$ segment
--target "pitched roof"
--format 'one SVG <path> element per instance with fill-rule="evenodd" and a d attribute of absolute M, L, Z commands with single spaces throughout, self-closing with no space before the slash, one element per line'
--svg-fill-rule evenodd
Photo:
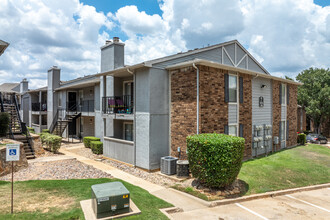
<path fill-rule="evenodd" d="M 4 41 L 0 40 L 0 57 L 4 52 L 5 50 L 9 45 L 10 44 Z"/>
<path fill-rule="evenodd" d="M 0 85 L 0 92 L 13 93 L 19 93 L 20 87 L 20 83 L 4 83 Z"/>

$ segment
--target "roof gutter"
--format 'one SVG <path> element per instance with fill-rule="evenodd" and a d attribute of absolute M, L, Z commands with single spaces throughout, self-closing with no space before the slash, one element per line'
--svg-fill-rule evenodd
<path fill-rule="evenodd" d="M 191 61 L 184 62 L 166 67 L 167 70 L 174 70 L 180 68 L 188 67 L 189 66 L 193 66 L 193 64 L 198 65 L 203 65 L 211 67 L 224 69 L 232 71 L 236 71 L 254 76 L 271 79 L 283 82 L 290 84 L 299 85 L 303 85 L 303 83 L 297 82 L 290 80 L 284 79 L 282 78 L 269 75 L 260 73 L 253 71 L 240 68 L 226 65 L 215 62 L 205 60 L 201 59 L 195 59 Z"/>
<path fill-rule="evenodd" d="M 197 116 L 196 134 L 199 134 L 199 70 L 197 66 L 196 67 L 195 63 L 192 63 L 192 65 L 197 71 L 196 80 L 197 78 L 196 82 L 197 98 L 196 98 L 197 105 L 196 118 Z"/>
<path fill-rule="evenodd" d="M 95 74 L 95 76 L 113 76 L 120 73 L 129 72 L 129 73 L 134 72 L 134 70 L 144 67 L 150 67 L 152 66 L 147 63 L 143 62 L 144 63 L 140 63 L 135 65 L 129 66 L 125 66 L 120 68 L 105 72 L 101 73 Z"/>

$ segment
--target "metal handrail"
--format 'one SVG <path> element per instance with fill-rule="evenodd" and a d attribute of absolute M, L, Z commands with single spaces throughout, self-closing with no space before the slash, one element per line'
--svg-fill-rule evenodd
<path fill-rule="evenodd" d="M 131 114 L 133 113 L 134 103 L 133 96 L 129 95 L 124 95 L 122 96 L 110 96 L 102 97 L 102 112 L 106 114 L 112 114 L 116 113 L 125 114 Z"/>
<path fill-rule="evenodd" d="M 58 122 L 59 109 L 58 109 L 53 119 L 52 123 L 49 128 L 49 131 L 51 134 L 54 130 Z"/>
<path fill-rule="evenodd" d="M 13 94 L 13 98 L 16 110 L 16 113 L 21 126 L 22 133 L 26 135 L 28 142 L 31 148 L 31 151 L 34 155 L 34 150 L 32 138 L 30 133 L 26 125 L 26 123 L 22 122 L 19 112 L 19 110 L 17 98 L 15 94 Z"/>

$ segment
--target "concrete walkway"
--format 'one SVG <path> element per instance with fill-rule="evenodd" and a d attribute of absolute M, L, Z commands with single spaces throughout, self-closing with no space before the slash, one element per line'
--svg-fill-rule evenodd
<path fill-rule="evenodd" d="M 196 198 L 185 193 L 174 190 L 170 188 L 166 188 L 159 185 L 154 184 L 150 182 L 132 175 L 113 167 L 98 161 L 93 160 L 73 153 L 64 149 L 60 149 L 60 152 L 68 156 L 75 158 L 79 161 L 86 164 L 90 165 L 105 172 L 110 174 L 114 177 L 125 181 L 132 184 L 140 187 L 146 190 L 150 193 L 164 200 L 185 211 L 189 211 L 206 208 L 208 207 L 208 203 L 205 201 Z"/>
<path fill-rule="evenodd" d="M 300 191 L 289 190 L 285 190 L 267 193 L 264 195 L 257 195 L 250 201 L 249 196 L 243 198 L 247 199 L 241 201 L 237 200 L 228 204 L 216 204 L 216 202 L 208 202 L 197 198 L 190 195 L 170 188 L 166 188 L 152 183 L 140 178 L 134 176 L 118 169 L 98 161 L 93 160 L 73 153 L 64 149 L 60 149 L 60 152 L 83 163 L 87 164 L 110 174 L 116 178 L 121 179 L 132 184 L 140 187 L 146 190 L 153 195 L 158 197 L 172 204 L 182 210 L 179 212 L 164 213 L 171 219 L 179 219 L 177 220 L 189 219 L 267 219 L 330 219 L 330 184 L 326 184 L 315 186 L 305 187 L 299 188 Z M 308 192 L 298 192 L 305 190 L 313 190 Z M 275 193 L 273 198 L 272 193 Z M 316 197 L 312 195 L 317 195 Z"/>

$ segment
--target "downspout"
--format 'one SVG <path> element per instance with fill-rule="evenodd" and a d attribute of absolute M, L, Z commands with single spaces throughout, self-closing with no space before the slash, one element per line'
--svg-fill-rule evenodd
<path fill-rule="evenodd" d="M 133 78 L 134 94 L 134 105 L 135 107 L 136 105 L 135 106 L 136 99 L 136 87 L 134 83 L 135 83 L 136 77 L 136 76 L 133 71 L 132 71 L 128 68 L 127 67 L 127 72 L 131 74 L 132 76 L 133 74 Z M 134 140 L 134 161 L 133 163 L 135 169 L 136 167 L 136 141 Z M 133 109 L 134 115 L 134 126 L 136 126 L 136 108 L 134 107 L 134 111 Z M 134 139 L 137 137 L 136 136 L 136 127 L 134 127 Z"/>
<path fill-rule="evenodd" d="M 197 113 L 196 111 L 197 123 L 196 134 L 199 134 L 199 70 L 195 64 L 196 63 L 193 63 L 193 67 L 197 70 L 197 77 L 196 75 L 197 79 L 196 84 L 197 84 L 196 86 L 197 88 L 196 87 L 197 91 Z"/>

